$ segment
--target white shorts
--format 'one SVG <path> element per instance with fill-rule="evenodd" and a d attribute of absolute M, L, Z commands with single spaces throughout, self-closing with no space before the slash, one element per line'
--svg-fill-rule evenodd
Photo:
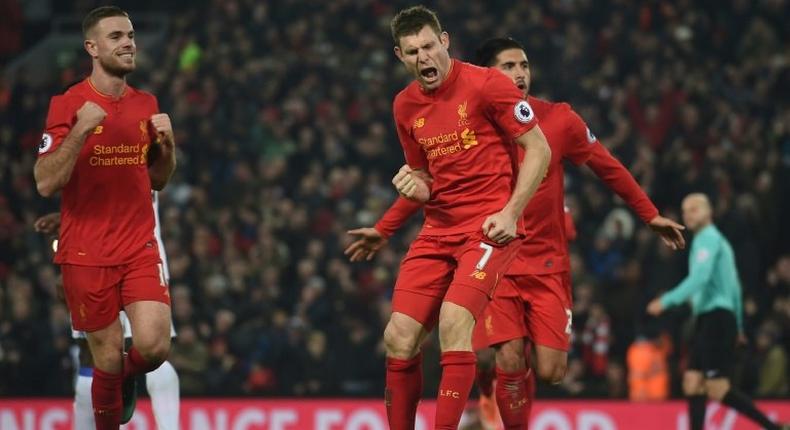
<path fill-rule="evenodd" d="M 126 312 L 122 310 L 119 315 L 119 319 L 120 319 L 123 330 L 124 338 L 127 339 L 132 337 L 131 326 Z M 72 339 L 85 339 L 86 337 L 85 332 L 81 331 L 77 331 L 72 329 Z M 176 333 L 171 319 L 171 338 L 176 337 Z"/>

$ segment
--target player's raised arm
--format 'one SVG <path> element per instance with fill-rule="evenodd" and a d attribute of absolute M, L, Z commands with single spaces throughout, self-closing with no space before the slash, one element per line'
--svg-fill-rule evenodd
<path fill-rule="evenodd" d="M 402 116 L 397 100 L 393 104 L 393 114 L 395 119 L 397 135 L 405 156 L 406 164 L 402 166 L 392 180 L 393 184 L 401 196 L 410 200 L 421 203 L 425 203 L 430 199 L 432 178 L 427 171 L 428 161 L 424 153 L 419 144 L 415 141 L 413 136 L 406 125 L 407 121 Z"/>
<path fill-rule="evenodd" d="M 428 173 L 420 169 L 413 169 L 405 164 L 393 178 L 392 182 L 401 196 L 409 200 L 420 203 L 424 203 L 430 200 L 432 179 Z"/>
<path fill-rule="evenodd" d="M 582 119 L 571 109 L 569 115 L 569 131 L 573 137 L 571 147 L 567 149 L 568 156 L 576 164 L 586 164 L 608 187 L 619 195 L 631 209 L 635 211 L 641 220 L 660 236 L 663 242 L 673 250 L 685 248 L 685 240 L 681 232 L 685 228 L 672 220 L 661 216 L 658 210 L 625 166 L 606 149 L 589 129 Z"/>
<path fill-rule="evenodd" d="M 176 160 L 174 136 L 171 121 L 168 115 L 163 113 L 158 113 L 151 116 L 151 124 L 156 133 L 156 140 L 151 145 L 148 158 L 148 169 L 152 190 L 160 191 L 166 186 L 176 167 Z"/>
<path fill-rule="evenodd" d="M 61 99 L 56 97 L 52 100 L 48 114 L 46 131 L 43 136 L 39 149 L 39 156 L 34 167 L 34 176 L 38 192 L 45 197 L 49 197 L 62 189 L 69 181 L 79 154 L 88 136 L 106 118 L 106 113 L 100 106 L 87 100 L 76 113 L 76 122 L 71 126 L 72 118 L 64 107 Z"/>

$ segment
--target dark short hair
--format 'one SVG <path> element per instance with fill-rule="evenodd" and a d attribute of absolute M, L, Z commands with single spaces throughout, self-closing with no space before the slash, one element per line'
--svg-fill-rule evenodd
<path fill-rule="evenodd" d="M 475 64 L 482 67 L 488 67 L 493 66 L 498 55 L 502 52 L 509 49 L 518 49 L 525 51 L 524 47 L 519 42 L 509 37 L 507 38 L 495 38 L 489 39 L 477 48 L 475 56 Z"/>
<path fill-rule="evenodd" d="M 96 26 L 101 19 L 118 16 L 125 17 L 129 17 L 128 13 L 116 6 L 100 6 L 90 11 L 83 20 L 82 29 L 84 37 L 88 38 L 88 32 Z"/>
<path fill-rule="evenodd" d="M 422 5 L 418 5 L 401 10 L 391 21 L 391 30 L 393 39 L 395 46 L 400 46 L 400 37 L 418 34 L 427 24 L 439 36 L 442 32 L 441 25 L 435 12 Z"/>

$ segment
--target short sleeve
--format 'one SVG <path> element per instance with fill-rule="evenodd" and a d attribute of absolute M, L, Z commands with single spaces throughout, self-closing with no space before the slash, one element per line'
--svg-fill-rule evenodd
<path fill-rule="evenodd" d="M 523 94 L 513 82 L 499 70 L 491 68 L 487 73 L 487 78 L 482 90 L 485 115 L 512 139 L 519 137 L 534 128 L 538 121 L 536 115 L 527 101 L 523 99 Z"/>
<path fill-rule="evenodd" d="M 50 154 L 58 148 L 70 131 L 74 124 L 75 120 L 75 111 L 72 105 L 65 96 L 60 95 L 52 97 L 50 103 L 46 121 L 45 129 L 38 147 L 38 156 Z"/>
<path fill-rule="evenodd" d="M 567 123 L 568 138 L 565 142 L 565 154 L 574 164 L 579 165 L 586 163 L 592 155 L 595 145 L 599 144 L 598 140 L 581 117 L 568 106 Z"/>
<path fill-rule="evenodd" d="M 415 140 L 409 130 L 407 118 L 404 118 L 400 109 L 397 107 L 397 99 L 393 107 L 393 114 L 396 125 L 396 129 L 399 140 L 403 149 L 406 162 L 412 169 L 417 169 L 428 170 L 428 164 L 427 159 L 419 144 Z"/>

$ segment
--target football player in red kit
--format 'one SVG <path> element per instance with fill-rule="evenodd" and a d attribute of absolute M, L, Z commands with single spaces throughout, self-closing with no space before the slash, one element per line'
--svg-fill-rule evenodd
<path fill-rule="evenodd" d="M 506 428 L 525 428 L 529 415 L 534 379 L 527 362 L 524 339 L 530 339 L 535 347 L 537 376 L 551 383 L 558 383 L 565 374 L 572 322 L 572 306 L 564 206 L 563 161 L 567 159 L 576 164 L 586 164 L 612 189 L 673 249 L 683 248 L 682 226 L 659 215 L 658 211 L 624 166 L 603 147 L 579 116 L 565 103 L 554 103 L 528 96 L 530 82 L 529 65 L 524 49 L 513 39 L 491 39 L 478 50 L 478 64 L 490 66 L 506 74 L 524 94 L 540 122 L 552 152 L 548 173 L 523 214 L 527 234 L 517 256 L 497 290 L 495 297 L 475 330 L 475 350 L 491 345 L 496 347 L 497 401 Z M 361 237 L 346 250 L 353 260 L 370 259 L 386 240 L 420 206 L 405 199 L 398 199 L 373 229 L 360 229 L 349 232 Z"/>
<path fill-rule="evenodd" d="M 166 359 L 170 345 L 170 298 L 154 232 L 154 215 L 151 205 L 151 189 L 161 190 L 168 181 L 175 167 L 174 137 L 169 116 L 159 112 L 156 97 L 126 85 L 126 75 L 135 69 L 136 48 L 132 24 L 127 14 L 117 7 L 105 6 L 89 12 L 83 23 L 84 47 L 92 59 L 92 74 L 63 93 L 52 98 L 34 172 L 37 188 L 46 198 L 62 190 L 60 238 L 55 261 L 61 268 L 65 294 L 75 330 L 85 331 L 95 367 L 91 390 L 96 429 L 119 429 L 120 423 L 130 420 L 134 407 L 134 375 L 153 371 Z M 133 347 L 123 354 L 123 335 L 118 312 L 124 309 L 132 325 Z"/>
<path fill-rule="evenodd" d="M 497 70 L 478 67 L 450 58 L 448 50 L 450 41 L 433 12 L 421 5 L 399 12 L 391 23 L 396 55 L 416 79 L 395 97 L 393 111 L 397 131 L 407 163 L 392 180 L 402 197 L 425 203 L 426 218 L 421 232 L 410 248 L 401 265 L 393 296 L 393 311 L 384 333 L 387 355 L 386 378 L 386 399 L 389 423 L 391 429 L 413 429 L 417 405 L 422 389 L 420 344 L 438 322 L 442 356 L 442 375 L 437 396 L 436 429 L 456 429 L 474 381 L 476 359 L 471 343 L 474 325 L 490 301 L 499 280 L 516 255 L 523 235 L 522 212 L 544 175 L 551 153 L 529 104 L 508 78 Z M 517 151 L 518 146 L 526 148 L 526 155 L 519 165 Z"/>

